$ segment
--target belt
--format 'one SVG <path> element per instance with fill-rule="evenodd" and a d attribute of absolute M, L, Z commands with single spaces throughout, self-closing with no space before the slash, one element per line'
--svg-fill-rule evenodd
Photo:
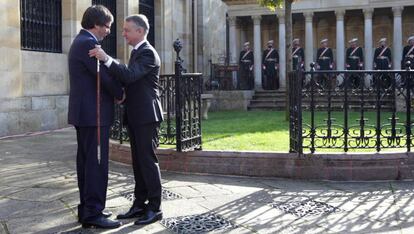
<path fill-rule="evenodd" d="M 414 54 L 409 54 L 411 55 L 407 55 L 406 57 L 414 58 Z"/>
<path fill-rule="evenodd" d="M 319 59 L 323 60 L 330 59 L 330 57 L 322 56 L 324 57 L 319 57 Z"/>
<path fill-rule="evenodd" d="M 388 59 L 388 57 L 384 56 L 378 56 L 377 59 Z"/>
<path fill-rule="evenodd" d="M 264 61 L 275 61 L 276 63 L 277 59 L 267 59 Z"/>
<path fill-rule="evenodd" d="M 240 60 L 243 62 L 248 63 L 246 62 L 251 62 L 251 60 Z"/>
<path fill-rule="evenodd" d="M 350 56 L 347 58 L 354 59 L 360 59 L 360 57 L 356 56 Z"/>
<path fill-rule="evenodd" d="M 296 58 L 300 57 L 298 55 L 293 55 L 292 57 Z"/>

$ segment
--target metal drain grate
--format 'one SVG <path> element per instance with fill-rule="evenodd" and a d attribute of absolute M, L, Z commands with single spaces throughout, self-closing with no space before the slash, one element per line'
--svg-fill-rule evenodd
<path fill-rule="evenodd" d="M 300 201 L 295 201 L 280 203 L 272 203 L 271 206 L 280 210 L 286 213 L 292 214 L 299 217 L 303 217 L 307 215 L 315 216 L 333 213 L 342 211 L 338 208 L 325 203 L 316 201 L 309 199 L 308 200 Z"/>
<path fill-rule="evenodd" d="M 237 227 L 229 221 L 218 215 L 214 213 L 206 213 L 204 214 L 176 217 L 164 219 L 160 223 L 175 233 L 182 234 L 202 233 L 211 232 L 222 232 Z"/>
<path fill-rule="evenodd" d="M 182 199 L 182 196 L 176 193 L 175 193 L 163 188 L 162 191 L 162 200 L 171 200 Z M 125 193 L 123 196 L 128 200 L 131 202 L 133 202 L 135 200 L 134 193 Z"/>

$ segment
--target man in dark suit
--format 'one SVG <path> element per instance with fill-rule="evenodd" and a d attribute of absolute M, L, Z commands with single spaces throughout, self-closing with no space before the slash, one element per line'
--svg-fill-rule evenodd
<path fill-rule="evenodd" d="M 238 85 L 240 89 L 245 90 L 249 90 L 253 89 L 254 84 L 253 75 L 254 56 L 253 52 L 250 48 L 250 43 L 245 41 L 244 45 L 244 49 L 240 52 L 239 59 L 239 80 Z"/>
<path fill-rule="evenodd" d="M 269 40 L 267 44 L 267 49 L 263 51 L 262 60 L 263 81 L 263 88 L 269 90 L 279 89 L 279 82 L 278 77 L 277 70 L 279 66 L 279 55 L 276 49 L 273 48 L 274 41 L 273 40 Z"/>
<path fill-rule="evenodd" d="M 123 96 L 122 86 L 118 81 L 110 77 L 107 68 L 102 65 L 100 70 L 100 81 L 102 85 L 100 105 L 100 140 L 101 160 L 97 160 L 97 64 L 97 60 L 88 56 L 89 50 L 95 47 L 106 36 L 110 33 L 110 26 L 113 21 L 113 17 L 109 10 L 101 5 L 97 5 L 88 8 L 84 13 L 81 24 L 83 28 L 73 41 L 68 55 L 70 86 L 68 118 L 68 123 L 75 126 L 76 130 L 78 147 L 77 154 L 77 170 L 78 184 L 80 195 L 80 204 L 78 207 L 78 218 L 84 227 L 116 228 L 120 226 L 120 222 L 107 219 L 111 214 L 103 213 L 105 207 L 108 178 L 108 156 L 109 134 L 110 125 L 113 123 L 114 105 L 114 98 L 121 100 Z"/>
<path fill-rule="evenodd" d="M 135 224 L 140 225 L 148 224 L 162 219 L 162 213 L 160 208 L 161 202 L 161 180 L 157 157 L 155 151 L 158 145 L 158 129 L 163 119 L 159 88 L 160 58 L 155 50 L 146 39 L 149 30 L 149 26 L 147 17 L 143 15 L 133 15 L 126 18 L 123 27 L 123 34 L 128 44 L 134 47 L 128 65 L 120 64 L 105 53 L 102 49 L 98 48 L 90 51 L 90 56 L 96 56 L 99 60 L 104 61 L 110 72 L 113 75 L 124 84 L 126 91 L 126 98 L 127 120 L 130 139 L 132 158 L 135 182 L 135 191 L 134 189 L 135 200 L 131 208 L 127 213 L 118 215 L 117 219 L 139 217 Z"/>

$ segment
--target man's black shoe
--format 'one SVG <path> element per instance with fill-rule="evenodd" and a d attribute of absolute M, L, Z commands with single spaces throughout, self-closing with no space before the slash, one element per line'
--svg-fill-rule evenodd
<path fill-rule="evenodd" d="M 145 211 L 145 208 L 135 207 L 131 207 L 129 211 L 123 214 L 119 214 L 117 217 L 117 219 L 127 219 L 139 217 L 143 215 Z"/>
<path fill-rule="evenodd" d="M 108 211 L 109 212 L 104 212 L 103 210 L 102 215 L 104 218 L 110 218 L 108 217 L 112 216 L 112 212 Z M 81 223 L 81 219 L 82 218 L 78 217 L 78 222 Z"/>
<path fill-rule="evenodd" d="M 118 221 L 114 221 L 106 218 L 102 216 L 100 216 L 96 218 L 88 221 L 83 222 L 82 225 L 83 228 L 95 228 L 112 229 L 117 228 L 121 226 L 121 223 Z"/>
<path fill-rule="evenodd" d="M 137 225 L 144 225 L 153 223 L 162 219 L 163 215 L 162 211 L 158 211 L 156 212 L 151 210 L 147 210 L 143 216 L 136 221 L 135 222 L 134 224 Z"/>
<path fill-rule="evenodd" d="M 109 211 L 107 212 L 105 212 L 103 210 L 102 215 L 103 217 L 107 218 L 111 217 L 113 213 Z"/>

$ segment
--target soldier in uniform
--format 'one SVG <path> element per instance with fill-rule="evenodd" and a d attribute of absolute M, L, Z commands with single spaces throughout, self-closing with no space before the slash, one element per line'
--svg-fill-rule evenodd
<path fill-rule="evenodd" d="M 319 70 L 332 70 L 333 68 L 334 63 L 333 58 L 333 54 L 332 49 L 328 47 L 328 39 L 325 38 L 320 41 L 321 47 L 318 49 L 317 54 L 317 58 L 316 69 Z M 329 76 L 327 75 L 321 75 L 319 78 L 319 83 L 324 86 L 326 87 L 327 83 L 329 80 Z M 331 88 L 335 86 L 335 84 L 332 84 Z M 335 80 L 332 80 L 332 82 L 335 82 Z"/>
<path fill-rule="evenodd" d="M 238 85 L 239 83 L 239 89 L 246 90 L 252 89 L 253 87 L 253 76 L 252 74 L 254 61 L 254 57 L 253 53 L 250 48 L 250 44 L 251 43 L 248 42 L 244 43 L 244 49 L 240 52 L 239 63 L 239 80 Z"/>
<path fill-rule="evenodd" d="M 382 37 L 379 41 L 379 47 L 376 48 L 374 54 L 374 69 L 377 70 L 390 70 L 391 68 L 391 63 L 392 59 L 391 54 L 391 50 L 387 45 L 386 43 L 387 39 Z M 383 84 L 388 88 L 391 84 L 391 78 L 388 76 L 382 76 Z M 374 77 L 374 84 L 376 87 L 376 82 L 379 82 L 378 77 Z"/>
<path fill-rule="evenodd" d="M 269 40 L 267 44 L 267 49 L 263 51 L 262 59 L 263 83 L 263 88 L 269 90 L 279 89 L 279 83 L 277 71 L 279 66 L 279 55 L 276 49 L 273 48 L 273 44 L 274 44 L 273 40 Z"/>
<path fill-rule="evenodd" d="M 349 70 L 362 70 L 363 66 L 363 53 L 362 48 L 357 45 L 358 39 L 354 38 L 347 42 L 351 43 L 350 44 L 350 46 L 346 51 L 346 69 Z M 351 75 L 349 78 L 351 83 L 354 88 L 358 87 L 362 84 L 363 84 L 362 80 L 359 76 L 355 75 Z"/>
<path fill-rule="evenodd" d="M 407 41 L 408 45 L 404 47 L 403 51 L 402 64 L 401 68 L 405 69 L 406 63 L 408 61 L 412 62 L 411 63 L 411 69 L 414 69 L 414 36 L 410 36 Z"/>
<path fill-rule="evenodd" d="M 297 70 L 298 68 L 303 70 L 304 68 L 304 52 L 303 48 L 300 47 L 300 40 L 297 38 L 295 38 L 292 42 L 292 56 L 293 70 Z"/>

